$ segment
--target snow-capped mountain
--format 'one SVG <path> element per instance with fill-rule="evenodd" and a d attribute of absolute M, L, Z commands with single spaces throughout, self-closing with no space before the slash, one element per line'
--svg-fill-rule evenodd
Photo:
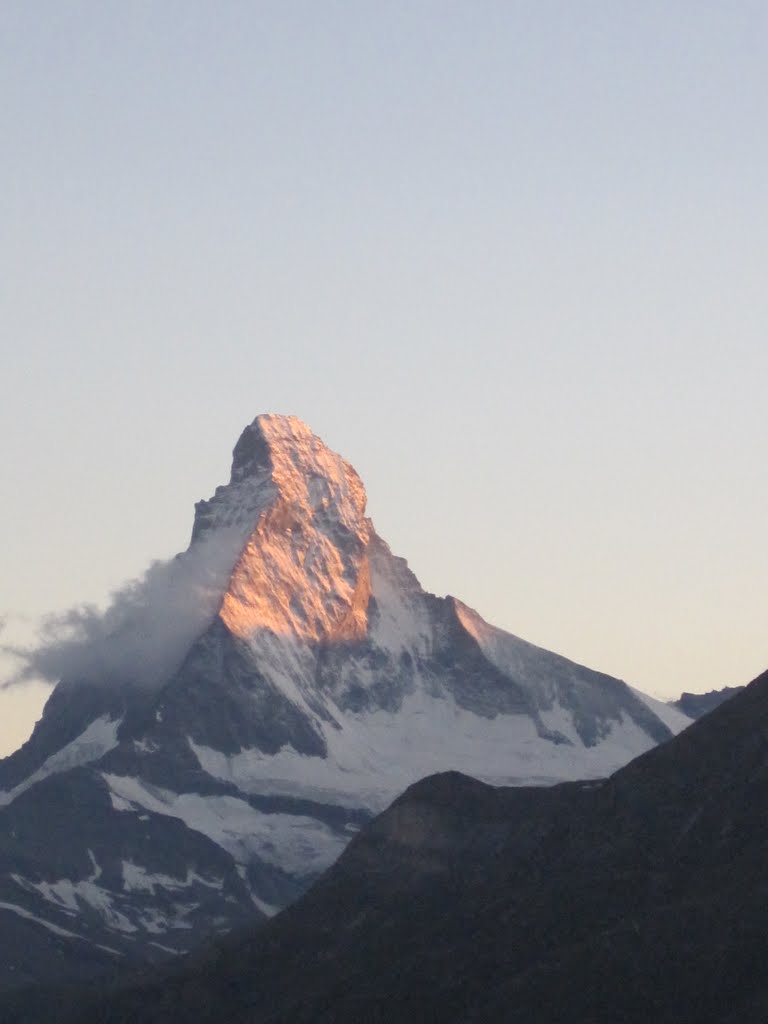
<path fill-rule="evenodd" d="M 365 513 L 366 495 L 357 473 L 295 417 L 259 416 L 243 433 L 234 450 L 231 481 L 197 505 L 190 547 L 167 566 L 154 568 L 124 606 L 106 613 L 91 647 L 81 644 L 28 743 L 0 765 L 0 933 L 11 952 L 0 981 L 7 986 L 44 977 L 82 975 L 120 961 L 166 956 L 285 906 L 333 862 L 359 827 L 418 778 L 453 768 L 493 783 L 515 785 L 604 776 L 690 723 L 685 715 L 626 686 L 495 628 L 458 600 L 430 595 L 376 533 Z"/>

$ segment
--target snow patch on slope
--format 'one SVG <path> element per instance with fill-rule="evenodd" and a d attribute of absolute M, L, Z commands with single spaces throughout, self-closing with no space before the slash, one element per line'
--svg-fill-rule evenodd
<path fill-rule="evenodd" d="M 0 910 L 5 910 L 14 913 L 18 916 L 36 923 L 40 925 L 57 936 L 79 940 L 90 943 L 91 939 L 86 939 L 82 936 L 67 930 L 33 914 L 27 910 L 14 904 L 4 902 L 0 902 Z M 101 949 L 115 956 L 123 956 L 121 952 L 99 944 L 95 944 L 97 948 Z"/>
<path fill-rule="evenodd" d="M 419 690 L 405 697 L 399 713 L 383 711 L 338 715 L 339 729 L 321 724 L 329 753 L 326 758 L 305 756 L 286 746 L 271 757 L 254 748 L 231 755 L 188 741 L 202 769 L 214 777 L 234 784 L 244 792 L 302 797 L 320 802 L 380 812 L 410 784 L 433 773 L 454 769 L 496 785 L 545 785 L 569 779 L 604 777 L 654 745 L 650 737 L 628 717 L 616 722 L 602 741 L 589 749 L 581 744 L 571 724 L 573 745 L 544 742 L 529 716 L 500 714 L 492 719 L 480 717 L 460 707 L 451 697 L 438 698 Z M 556 707 L 543 715 L 545 724 L 564 732 L 571 718 L 564 709 Z"/>
<path fill-rule="evenodd" d="M 182 879 L 158 873 L 151 873 L 141 866 L 129 860 L 123 860 L 122 865 L 123 887 L 126 892 L 144 892 L 154 895 L 156 888 L 174 891 L 185 889 L 197 883 L 209 888 L 219 890 L 223 889 L 223 881 L 219 879 L 206 879 L 199 875 L 190 868 L 187 869 L 186 877 Z M 131 809 L 130 805 L 123 809 Z"/>
<path fill-rule="evenodd" d="M 676 735 L 691 724 L 693 719 L 677 708 L 665 702 L 652 697 L 640 691 L 630 687 L 634 695 L 640 700 Z"/>
<path fill-rule="evenodd" d="M 11 878 L 20 888 L 39 896 L 70 917 L 81 915 L 85 906 L 96 912 L 107 928 L 133 939 L 140 930 L 157 936 L 176 930 L 192 930 L 193 925 L 188 919 L 189 914 L 197 909 L 199 903 L 174 901 L 174 896 L 199 884 L 210 890 L 223 890 L 222 879 L 207 879 L 188 868 L 184 878 L 177 878 L 159 873 L 151 873 L 128 859 L 122 862 L 122 891 L 114 892 L 97 883 L 103 873 L 89 850 L 94 870 L 89 878 L 76 881 L 64 878 L 51 882 L 36 882 L 12 873 Z M 156 906 L 148 905 L 143 901 L 136 904 L 133 898 L 136 894 L 155 898 L 159 889 L 166 898 Z"/>
<path fill-rule="evenodd" d="M 94 721 L 76 738 L 45 760 L 41 766 L 18 785 L 9 791 L 0 791 L 0 807 L 10 803 L 23 792 L 50 775 L 64 772 L 98 759 L 117 745 L 117 733 L 122 720 L 102 716 Z"/>
<path fill-rule="evenodd" d="M 376 645 L 392 654 L 398 655 L 407 649 L 412 655 L 429 655 L 433 646 L 433 629 L 420 584 L 404 559 L 392 555 L 387 545 L 374 532 L 369 549 L 371 584 L 371 593 L 376 603 L 376 613 L 369 624 L 369 635 Z"/>
<path fill-rule="evenodd" d="M 120 913 L 114 906 L 113 895 L 102 886 L 96 884 L 103 874 L 91 850 L 87 850 L 93 869 L 92 874 L 86 879 L 75 881 L 63 878 L 53 882 L 34 882 L 16 874 L 10 875 L 14 882 L 26 891 L 35 892 L 72 916 L 81 912 L 83 903 L 96 910 L 110 929 L 128 933 L 138 930 L 124 914 Z"/>
<path fill-rule="evenodd" d="M 492 664 L 526 688 L 538 701 L 545 704 L 555 697 L 555 680 L 566 678 L 578 685 L 589 685 L 591 678 L 599 674 L 550 651 L 545 650 L 487 623 L 479 614 L 457 599 L 451 598 L 454 608 L 461 625 L 476 640 L 482 651 Z"/>
<path fill-rule="evenodd" d="M 317 659 L 317 655 L 314 650 L 293 635 L 279 635 L 265 629 L 249 636 L 246 642 L 261 674 L 284 696 L 311 718 L 315 717 L 311 701 L 311 693 Z"/>
<path fill-rule="evenodd" d="M 127 917 L 115 908 L 113 895 L 109 891 L 90 880 L 73 881 L 69 879 L 61 879 L 54 882 L 34 882 L 16 875 L 12 875 L 13 880 L 24 889 L 36 891 L 47 901 L 74 915 L 80 913 L 82 909 L 81 903 L 85 903 L 99 914 L 108 928 L 127 933 L 137 932 L 137 928 L 131 923 Z"/>
<path fill-rule="evenodd" d="M 224 849 L 240 864 L 249 864 L 255 857 L 294 875 L 319 872 L 330 866 L 346 845 L 346 840 L 322 822 L 308 816 L 260 812 L 245 801 L 232 796 L 203 796 L 192 793 L 179 794 L 146 784 L 137 778 L 103 774 L 104 779 L 124 810 L 130 807 L 134 812 L 138 808 L 180 819 L 191 829 L 205 835 Z"/>

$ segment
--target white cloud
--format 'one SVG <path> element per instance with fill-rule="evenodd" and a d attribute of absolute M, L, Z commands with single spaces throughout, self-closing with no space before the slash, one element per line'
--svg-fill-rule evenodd
<path fill-rule="evenodd" d="M 192 545 L 188 551 L 166 562 L 153 562 L 141 578 L 126 583 L 113 593 L 106 609 L 85 605 L 45 617 L 39 630 L 37 641 L 27 647 L 1 645 L 0 651 L 18 658 L 22 665 L 1 687 L 5 688 L 41 678 L 51 682 L 66 679 L 103 683 L 127 683 L 151 686 L 159 685 L 174 671 L 195 639 L 205 630 L 217 613 L 241 544 L 239 531 L 218 530 L 216 534 Z"/>

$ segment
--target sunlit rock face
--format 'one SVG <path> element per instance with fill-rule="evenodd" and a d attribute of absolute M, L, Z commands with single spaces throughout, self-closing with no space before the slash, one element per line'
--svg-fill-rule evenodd
<path fill-rule="evenodd" d="M 295 417 L 260 416 L 245 429 L 234 450 L 231 480 L 197 505 L 190 547 L 137 591 L 126 614 L 108 613 L 119 628 L 108 630 L 85 675 L 63 678 L 28 744 L 0 765 L 0 827 L 8 842 L 0 850 L 0 924 L 12 949 L 14 929 L 23 928 L 29 957 L 0 966 L 0 984 L 99 970 L 114 960 L 166 957 L 285 906 L 331 864 L 360 826 L 418 778 L 452 768 L 491 782 L 518 785 L 603 776 L 688 724 L 686 716 L 629 689 L 623 682 L 575 664 L 491 626 L 462 602 L 425 593 L 404 560 L 394 556 L 366 517 L 366 494 L 356 471 Z"/>
<path fill-rule="evenodd" d="M 360 638 L 366 633 L 370 580 L 367 551 L 372 526 L 365 516 L 366 494 L 357 473 L 345 460 L 331 452 L 301 421 L 293 417 L 262 416 L 244 432 L 235 450 L 231 487 L 266 472 L 275 496 L 260 515 L 233 570 L 219 615 L 233 635 L 245 640 L 264 630 L 314 643 Z"/>

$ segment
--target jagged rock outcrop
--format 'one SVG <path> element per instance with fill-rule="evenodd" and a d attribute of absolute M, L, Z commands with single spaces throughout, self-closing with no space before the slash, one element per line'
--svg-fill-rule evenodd
<path fill-rule="evenodd" d="M 699 693 L 683 692 L 679 699 L 670 703 L 675 707 L 694 720 L 708 713 L 743 690 L 743 686 L 727 686 L 722 688 L 709 691 L 705 693 Z"/>

